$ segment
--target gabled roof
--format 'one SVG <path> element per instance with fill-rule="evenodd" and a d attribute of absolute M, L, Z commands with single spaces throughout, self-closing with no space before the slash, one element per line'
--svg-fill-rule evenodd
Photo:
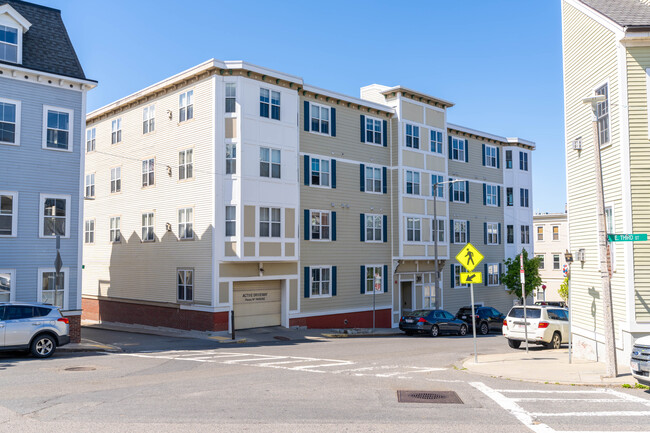
<path fill-rule="evenodd" d="M 650 0 L 579 0 L 579 1 L 622 27 L 627 28 L 627 30 L 634 30 L 634 27 L 650 27 Z"/>
<path fill-rule="evenodd" d="M 31 23 L 30 29 L 23 34 L 23 47 L 22 64 L 18 66 L 39 71 L 51 73 L 74 78 L 86 79 L 85 75 L 68 35 L 59 10 L 18 0 L 0 0 L 0 6 L 7 4 L 20 14 L 24 19 Z M 16 65 L 10 62 L 0 62 L 4 64 Z"/>

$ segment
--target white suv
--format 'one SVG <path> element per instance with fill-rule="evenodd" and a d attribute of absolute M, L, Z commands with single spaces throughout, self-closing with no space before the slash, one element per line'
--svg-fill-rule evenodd
<path fill-rule="evenodd" d="M 527 314 L 526 321 L 524 321 L 524 310 L 523 306 L 516 306 L 511 309 L 503 323 L 503 335 L 507 338 L 510 348 L 519 348 L 521 344 L 526 339 L 525 332 L 527 326 L 528 339 L 528 343 L 541 344 L 548 348 L 559 349 L 562 343 L 568 342 L 568 317 L 569 313 L 567 309 L 554 307 L 542 306 L 526 306 Z"/>

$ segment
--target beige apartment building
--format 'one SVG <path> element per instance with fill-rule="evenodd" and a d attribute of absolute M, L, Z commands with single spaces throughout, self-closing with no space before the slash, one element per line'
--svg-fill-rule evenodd
<path fill-rule="evenodd" d="M 564 280 L 563 271 L 564 267 L 568 265 L 565 259 L 565 252 L 568 251 L 569 245 L 567 215 L 566 213 L 538 213 L 533 216 L 534 236 L 534 245 L 535 257 L 540 258 L 539 274 L 546 289 L 539 288 L 535 294 L 535 301 L 563 301 L 558 291 Z"/>

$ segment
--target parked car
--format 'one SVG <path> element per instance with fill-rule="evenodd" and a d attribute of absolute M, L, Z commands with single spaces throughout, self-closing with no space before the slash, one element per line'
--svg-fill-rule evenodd
<path fill-rule="evenodd" d="M 650 336 L 647 336 L 636 339 L 632 350 L 630 363 L 632 376 L 641 384 L 650 386 Z"/>
<path fill-rule="evenodd" d="M 533 305 L 549 306 L 565 308 L 567 307 L 566 303 L 563 301 L 536 301 Z"/>
<path fill-rule="evenodd" d="M 416 310 L 409 314 L 404 316 L 400 319 L 399 326 L 400 330 L 404 331 L 408 335 L 412 335 L 416 333 L 427 333 L 433 337 L 435 337 L 443 333 L 447 334 L 451 333 L 463 336 L 466 335 L 468 327 L 462 320 L 455 319 L 451 313 L 443 310 Z"/>
<path fill-rule="evenodd" d="M 491 307 L 481 306 L 475 306 L 475 318 L 477 329 L 477 333 L 484 335 L 488 334 L 491 331 L 501 331 L 503 322 L 505 316 L 497 310 Z M 460 308 L 456 315 L 456 318 L 465 321 L 467 324 L 470 330 L 472 326 L 472 310 L 471 306 L 466 306 Z"/>
<path fill-rule="evenodd" d="M 524 308 L 521 306 L 515 306 L 510 311 L 507 316 L 503 321 L 503 334 L 507 340 L 510 348 L 519 348 L 521 343 L 525 341 L 525 332 L 527 327 L 529 343 L 545 345 L 548 348 L 559 349 L 562 343 L 568 342 L 568 310 L 561 308 L 542 306 L 531 306 L 527 307 L 527 316 L 524 322 Z"/>
<path fill-rule="evenodd" d="M 51 356 L 58 346 L 62 346 L 69 343 L 69 320 L 62 315 L 58 307 L 46 304 L 32 303 L 12 303 L 0 303 L 0 351 L 19 350 L 29 350 L 34 357 L 43 358 Z"/>

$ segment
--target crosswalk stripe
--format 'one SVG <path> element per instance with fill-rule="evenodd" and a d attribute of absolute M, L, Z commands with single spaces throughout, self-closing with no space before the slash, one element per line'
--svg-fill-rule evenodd
<path fill-rule="evenodd" d="M 605 412 L 574 412 L 552 413 L 546 413 L 536 412 L 530 413 L 531 416 L 548 417 L 593 417 L 591 416 L 606 417 L 614 416 L 621 417 L 625 416 L 628 417 L 641 417 L 650 416 L 650 411 L 609 411 Z"/>

